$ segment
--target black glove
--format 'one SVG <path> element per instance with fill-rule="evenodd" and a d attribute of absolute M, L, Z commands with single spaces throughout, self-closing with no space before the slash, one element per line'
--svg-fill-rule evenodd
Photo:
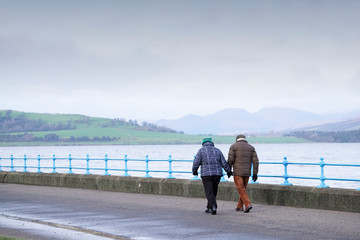
<path fill-rule="evenodd" d="M 257 174 L 253 174 L 252 179 L 255 183 L 256 182 L 258 177 Z"/>
<path fill-rule="evenodd" d="M 193 171 L 193 175 L 198 176 L 198 172 L 197 171 Z"/>
<path fill-rule="evenodd" d="M 230 178 L 233 174 L 231 170 L 228 172 L 227 173 L 228 178 Z"/>

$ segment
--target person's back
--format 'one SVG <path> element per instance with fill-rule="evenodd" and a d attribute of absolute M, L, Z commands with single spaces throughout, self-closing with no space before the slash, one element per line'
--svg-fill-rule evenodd
<path fill-rule="evenodd" d="M 213 142 L 205 142 L 199 150 L 195 158 L 194 165 L 197 169 L 201 164 L 201 176 L 223 176 L 222 167 L 228 167 L 224 165 L 225 160 L 224 157 L 222 153 L 219 149 L 215 147 Z"/>
<path fill-rule="evenodd" d="M 254 173 L 257 174 L 258 170 L 258 159 L 257 154 L 254 147 L 249 144 L 248 143 L 244 138 L 240 138 L 233 144 L 231 146 L 229 150 L 228 158 L 228 162 L 230 166 L 233 166 L 233 175 L 236 176 L 247 176 L 247 177 L 251 175 L 251 169 L 252 163 L 254 168 Z"/>

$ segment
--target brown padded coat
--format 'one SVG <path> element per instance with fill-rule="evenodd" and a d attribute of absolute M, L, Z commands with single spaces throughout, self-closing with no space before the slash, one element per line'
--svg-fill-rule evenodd
<path fill-rule="evenodd" d="M 251 165 L 253 165 L 253 174 L 258 174 L 258 169 L 259 161 L 254 147 L 249 144 L 246 140 L 240 140 L 231 145 L 228 155 L 228 163 L 233 170 L 233 175 L 236 176 L 243 176 L 247 177 L 251 176 Z"/>

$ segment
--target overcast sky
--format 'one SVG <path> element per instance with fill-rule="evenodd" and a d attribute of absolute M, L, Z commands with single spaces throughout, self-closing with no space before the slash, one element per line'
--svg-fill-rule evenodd
<path fill-rule="evenodd" d="M 126 1 L 116 0 L 0 0 L 0 109 L 10 109 L 29 112 L 74 113 L 103 117 L 133 119 L 149 121 L 180 118 L 188 114 L 207 115 L 226 108 L 241 108 L 253 113 L 263 108 L 275 106 L 295 108 L 316 113 L 342 113 L 360 110 L 360 1 L 337 0 L 290 1 L 282 0 L 246 1 L 190 0 L 130 0 Z"/>

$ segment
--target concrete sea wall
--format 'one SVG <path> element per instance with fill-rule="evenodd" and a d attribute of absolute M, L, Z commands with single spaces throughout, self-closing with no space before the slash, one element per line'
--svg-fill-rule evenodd
<path fill-rule="evenodd" d="M 149 178 L 91 175 L 65 174 L 39 173 L 7 172 L 3 171 L 0 174 L 0 183 L 7 184 L 21 184 L 60 187 L 89 189 L 107 191 L 149 194 L 167 195 L 198 198 L 205 198 L 202 182 L 200 181 L 181 179 L 171 179 Z M 347 189 L 306 187 L 300 186 L 285 186 L 266 184 L 249 184 L 248 189 L 248 193 L 250 198 L 253 203 L 288 206 L 295 207 L 321 209 L 354 212 L 360 213 L 360 191 Z M 238 192 L 233 182 L 220 182 L 217 199 L 237 202 L 238 198 Z"/>

